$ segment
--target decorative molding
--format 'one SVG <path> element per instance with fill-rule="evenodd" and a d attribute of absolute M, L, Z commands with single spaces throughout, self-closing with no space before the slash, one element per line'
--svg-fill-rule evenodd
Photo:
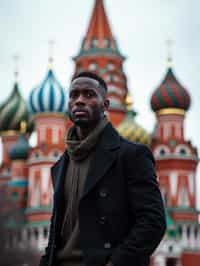
<path fill-rule="evenodd" d="M 183 116 L 185 115 L 185 111 L 183 109 L 175 108 L 165 108 L 163 109 L 162 109 L 156 112 L 156 113 L 158 116 L 165 115 L 172 115 L 170 114 L 175 115 L 179 115 Z"/>

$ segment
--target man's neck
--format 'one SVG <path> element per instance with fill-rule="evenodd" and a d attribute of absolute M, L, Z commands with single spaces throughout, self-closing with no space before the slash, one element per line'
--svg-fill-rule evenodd
<path fill-rule="evenodd" d="M 97 124 L 93 125 L 92 126 L 83 128 L 83 127 L 76 126 L 76 132 L 79 139 L 82 140 L 86 138 L 93 130 L 96 126 Z"/>

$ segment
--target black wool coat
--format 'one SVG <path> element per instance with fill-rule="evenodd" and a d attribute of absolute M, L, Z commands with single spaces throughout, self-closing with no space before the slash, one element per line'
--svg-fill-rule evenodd
<path fill-rule="evenodd" d="M 96 148 L 86 180 L 83 194 L 80 200 L 79 207 L 80 241 L 80 245 L 84 255 L 84 261 L 86 266 L 105 266 L 108 261 L 112 261 L 114 266 L 149 266 L 149 257 L 156 248 L 164 235 L 166 228 L 165 214 L 162 200 L 155 173 L 154 164 L 154 160 L 150 151 L 146 146 L 139 144 L 131 143 L 119 136 L 110 123 L 104 129 Z M 49 242 L 45 254 L 41 259 L 40 266 L 56 266 L 56 251 L 59 245 L 59 237 L 64 214 L 63 206 L 64 182 L 69 157 L 66 150 L 61 158 L 52 168 L 52 177 L 54 192 L 54 204 L 49 236 Z"/>

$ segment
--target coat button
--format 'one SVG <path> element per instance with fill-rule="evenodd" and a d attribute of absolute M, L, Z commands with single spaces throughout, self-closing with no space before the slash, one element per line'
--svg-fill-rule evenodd
<path fill-rule="evenodd" d="M 101 216 L 103 217 L 100 217 L 99 223 L 102 225 L 104 225 L 106 221 L 106 217 L 105 216 Z"/>
<path fill-rule="evenodd" d="M 106 242 L 105 244 L 104 242 L 104 248 L 106 249 L 110 249 L 111 247 L 111 243 L 110 242 Z"/>
<path fill-rule="evenodd" d="M 99 196 L 103 198 L 107 197 L 108 194 L 107 191 L 102 189 L 101 191 L 100 189 Z"/>

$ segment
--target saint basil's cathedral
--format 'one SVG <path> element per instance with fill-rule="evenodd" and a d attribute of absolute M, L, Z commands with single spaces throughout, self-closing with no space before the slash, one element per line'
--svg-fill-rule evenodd
<path fill-rule="evenodd" d="M 151 258 L 151 266 L 197 266 L 200 259 L 200 226 L 198 222 L 198 212 L 196 206 L 196 173 L 198 161 L 197 149 L 184 136 L 184 121 L 191 102 L 189 93 L 178 80 L 171 66 L 166 69 L 166 74 L 161 83 L 155 90 L 151 98 L 151 107 L 156 117 L 155 131 L 150 134 L 135 121 L 136 114 L 133 109 L 126 76 L 123 70 L 123 63 L 125 59 L 118 48 L 117 42 L 113 36 L 105 9 L 103 0 L 96 0 L 86 35 L 83 40 L 78 55 L 74 57 L 75 67 L 74 75 L 82 71 L 91 71 L 100 75 L 107 83 L 110 102 L 110 109 L 107 115 L 114 126 L 122 136 L 133 142 L 139 142 L 149 146 L 154 154 L 161 192 L 166 205 L 167 231 L 164 238 Z M 64 89 L 57 79 L 52 65 L 50 65 L 46 75 L 39 85 L 32 89 L 27 103 L 22 97 L 17 81 L 10 95 L 0 106 L 0 129 L 3 151 L 0 169 L 0 185 L 8 187 L 21 210 L 23 217 L 23 222 L 20 237 L 16 236 L 11 239 L 18 243 L 28 241 L 31 247 L 43 252 L 48 240 L 49 221 L 51 216 L 52 204 L 52 189 L 50 168 L 58 159 L 65 149 L 64 138 L 71 124 L 66 106 L 66 94 Z M 30 147 L 29 138 L 34 131 L 37 141 L 35 147 Z"/>

